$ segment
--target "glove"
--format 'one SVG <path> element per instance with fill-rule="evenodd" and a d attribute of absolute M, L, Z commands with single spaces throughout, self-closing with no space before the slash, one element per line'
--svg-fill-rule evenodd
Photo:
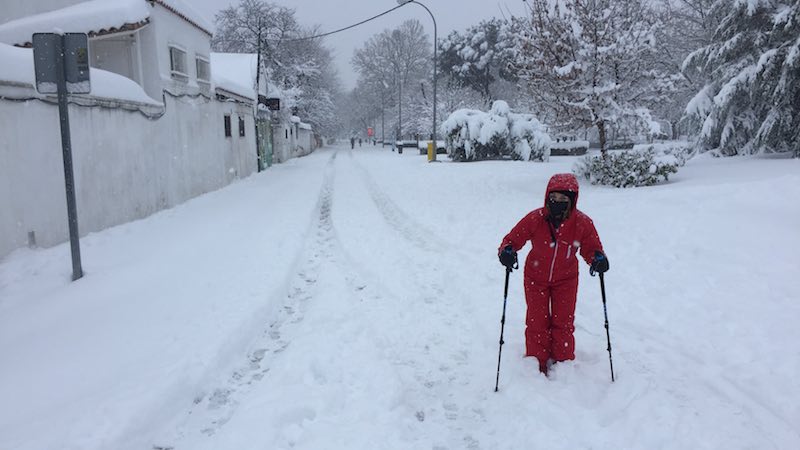
<path fill-rule="evenodd" d="M 502 265 L 503 265 L 509 270 L 511 270 L 518 267 L 517 262 L 518 264 L 517 252 L 513 251 L 512 245 L 507 245 L 499 254 L 499 259 Z"/>
<path fill-rule="evenodd" d="M 595 251 L 595 254 L 591 264 L 590 273 L 593 277 L 595 273 L 606 273 L 609 269 L 609 262 L 607 257 L 600 251 Z"/>

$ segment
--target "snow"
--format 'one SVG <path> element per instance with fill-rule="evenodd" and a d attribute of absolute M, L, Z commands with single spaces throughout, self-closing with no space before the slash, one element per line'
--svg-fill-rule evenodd
<path fill-rule="evenodd" d="M 11 44 L 23 44 L 31 41 L 33 32 L 80 32 L 85 33 L 120 27 L 127 24 L 136 24 L 150 18 L 150 10 L 146 1 L 139 0 L 93 0 L 80 3 L 60 9 L 10 21 L 0 26 L 0 42 Z"/>
<path fill-rule="evenodd" d="M 124 100 L 153 105 L 162 105 L 146 94 L 140 85 L 123 76 L 100 69 L 90 68 L 91 96 L 96 97 L 117 100 Z M 35 83 L 35 75 L 32 49 L 19 48 L 0 43 L 0 59 L 6 63 L 0 66 L 0 82 L 4 81 L 27 85 L 33 87 Z"/>
<path fill-rule="evenodd" d="M 0 60 L 6 62 L 0 66 L 0 81 L 31 85 L 33 86 L 35 79 L 34 64 L 32 50 L 28 49 L 14 47 L 6 44 L 0 43 Z"/>
<path fill-rule="evenodd" d="M 577 140 L 573 141 L 569 141 L 553 142 L 551 144 L 552 148 L 571 150 L 580 148 L 584 148 L 588 149 L 590 145 L 589 141 L 583 140 Z"/>
<path fill-rule="evenodd" d="M 212 23 L 205 19 L 206 18 L 184 0 L 156 0 L 156 2 L 166 6 L 176 12 L 182 15 L 187 19 L 210 34 L 213 34 L 215 29 Z"/>
<path fill-rule="evenodd" d="M 211 75 L 213 84 L 217 87 L 247 98 L 254 99 L 255 94 L 257 58 L 257 54 L 215 53 L 210 54 Z M 265 91 L 266 81 L 262 79 L 262 95 Z"/>
<path fill-rule="evenodd" d="M 535 362 L 523 357 L 524 299 L 521 271 L 511 274 L 499 393 L 494 392 L 504 273 L 495 256 L 499 240 L 527 212 L 539 206 L 550 175 L 569 171 L 575 159 L 567 156 L 545 164 L 504 161 L 428 164 L 423 156 L 370 148 L 350 150 L 348 146 L 320 150 L 151 217 L 82 238 L 85 278 L 70 284 L 69 247 L 16 251 L 0 264 L 0 448 L 22 450 L 65 448 L 130 450 L 151 448 L 202 449 L 549 448 L 800 448 L 800 383 L 798 276 L 800 203 L 784 200 L 800 196 L 800 160 L 695 157 L 665 185 L 621 190 L 583 184 L 578 207 L 594 219 L 612 265 L 605 279 L 616 382 L 611 384 L 599 284 L 582 263 L 576 317 L 577 360 L 556 365 L 549 380 L 538 374 Z"/>
<path fill-rule="evenodd" d="M 523 160 L 529 160 L 532 155 L 537 159 L 548 159 L 551 140 L 544 127 L 533 115 L 512 113 L 508 104 L 504 101 L 495 101 L 488 113 L 477 110 L 467 109 L 460 109 L 453 112 L 441 125 L 441 131 L 448 139 L 451 152 L 460 148 L 464 148 L 468 160 L 475 155 L 475 144 L 487 145 L 491 144 L 503 147 L 502 152 L 510 149 Z"/>

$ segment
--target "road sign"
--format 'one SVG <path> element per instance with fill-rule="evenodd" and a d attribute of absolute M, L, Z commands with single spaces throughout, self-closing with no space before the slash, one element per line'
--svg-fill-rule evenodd
<path fill-rule="evenodd" d="M 34 65 L 37 91 L 44 94 L 57 93 L 61 136 L 68 218 L 73 273 L 72 280 L 75 281 L 83 276 L 80 248 L 76 200 L 69 119 L 68 94 L 90 94 L 88 41 L 86 34 L 74 33 L 61 34 L 47 33 L 35 33 L 33 37 Z"/>
<path fill-rule="evenodd" d="M 279 98 L 266 98 L 265 100 L 265 104 L 269 110 L 274 111 L 278 111 L 281 109 L 280 100 Z"/>
<path fill-rule="evenodd" d="M 72 94 L 89 94 L 91 90 L 88 42 L 87 35 L 82 33 L 67 33 L 63 34 L 47 33 L 34 33 L 33 38 L 34 67 L 36 78 L 36 88 L 39 93 L 46 94 L 54 94 L 58 92 L 57 85 L 59 76 L 65 76 L 67 93 Z M 57 56 L 63 51 L 64 57 L 64 66 L 63 75 L 57 72 Z"/>

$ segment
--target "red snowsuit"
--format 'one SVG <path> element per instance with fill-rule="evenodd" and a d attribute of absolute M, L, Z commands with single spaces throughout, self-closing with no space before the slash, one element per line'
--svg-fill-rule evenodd
<path fill-rule="evenodd" d="M 570 191 L 576 194 L 568 216 L 556 230 L 548 220 L 548 211 L 545 207 L 534 210 L 524 217 L 504 238 L 499 250 L 510 244 L 514 251 L 519 251 L 529 240 L 533 245 L 524 265 L 524 285 L 527 305 L 526 326 L 526 356 L 535 356 L 542 366 L 550 358 L 556 361 L 574 360 L 574 316 L 578 283 L 578 264 L 576 255 L 579 251 L 585 261 L 590 264 L 596 251 L 603 251 L 601 242 L 591 219 L 576 208 L 578 196 L 578 181 L 572 174 L 556 174 L 550 179 L 545 196 L 545 205 L 551 191 Z"/>

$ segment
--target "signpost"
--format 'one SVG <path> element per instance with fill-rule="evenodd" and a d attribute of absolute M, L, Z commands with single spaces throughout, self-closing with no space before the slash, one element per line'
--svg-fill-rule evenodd
<path fill-rule="evenodd" d="M 60 121 L 63 159 L 73 273 L 71 280 L 75 281 L 83 276 L 81 261 L 73 169 L 67 97 L 68 94 L 88 94 L 91 90 L 87 34 L 77 33 L 56 34 L 52 33 L 35 33 L 33 37 L 34 66 L 36 77 L 36 88 L 39 93 L 46 94 L 57 93 Z"/>

